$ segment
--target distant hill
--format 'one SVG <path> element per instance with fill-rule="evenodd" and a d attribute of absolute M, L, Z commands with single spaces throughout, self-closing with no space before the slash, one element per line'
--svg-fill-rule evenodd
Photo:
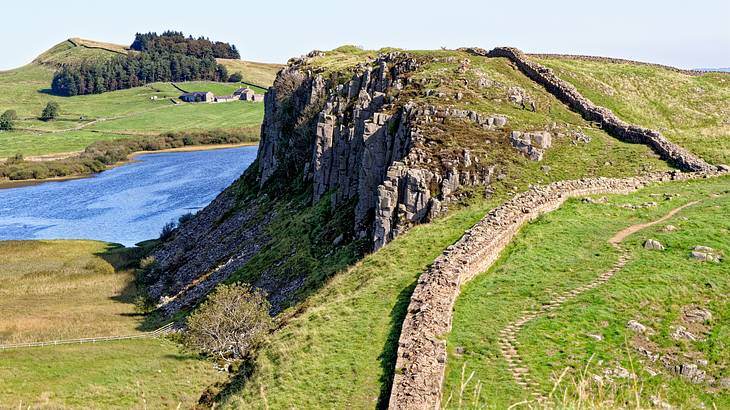
<path fill-rule="evenodd" d="M 127 46 L 77 38 L 70 38 L 54 46 L 40 55 L 31 63 L 55 68 L 67 64 L 77 64 L 83 62 L 95 62 L 110 59 L 117 55 L 137 52 Z M 241 72 L 245 81 L 264 87 L 272 85 L 277 72 L 284 65 L 254 62 L 242 60 L 224 59 L 217 59 L 218 63 L 224 65 L 230 73 Z"/>

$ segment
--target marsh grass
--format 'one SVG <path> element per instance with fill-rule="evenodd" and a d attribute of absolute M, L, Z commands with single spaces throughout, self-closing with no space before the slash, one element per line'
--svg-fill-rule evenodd
<path fill-rule="evenodd" d="M 10 241 L 0 243 L 0 313 L 0 343 L 13 343 L 128 334 L 137 333 L 142 319 L 134 315 L 133 299 L 136 295 L 131 268 L 124 266 L 133 251 L 99 242 L 83 241 Z"/>
<path fill-rule="evenodd" d="M 143 318 L 135 313 L 134 302 L 133 270 L 143 250 L 90 241 L 7 241 L 0 244 L 0 343 L 25 342 L 112 335 L 127 335 L 139 333 Z M 177 344 L 163 339 L 132 340 L 5 350 L 0 351 L 0 408 L 177 408 L 191 408 L 206 385 L 221 380 L 222 376 L 208 362 L 180 350 Z"/>

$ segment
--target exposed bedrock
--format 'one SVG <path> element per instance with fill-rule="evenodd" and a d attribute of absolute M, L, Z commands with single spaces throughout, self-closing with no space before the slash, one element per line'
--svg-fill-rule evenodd
<path fill-rule="evenodd" d="M 598 122 L 604 130 L 618 139 L 629 142 L 645 144 L 649 146 L 663 158 L 680 169 L 687 171 L 712 171 L 718 168 L 707 163 L 687 150 L 667 140 L 662 134 L 657 131 L 626 123 L 617 117 L 611 110 L 596 105 L 580 94 L 574 86 L 555 75 L 552 70 L 532 61 L 521 51 L 515 48 L 505 47 L 498 47 L 488 52 L 478 48 L 469 48 L 463 50 L 476 54 L 491 57 L 504 57 L 510 60 L 526 75 L 534 81 L 542 85 L 551 93 L 582 115 L 586 120 Z"/>
<path fill-rule="evenodd" d="M 271 241 L 269 229 L 277 203 L 287 203 L 294 195 L 309 194 L 311 205 L 327 199 L 334 212 L 342 214 L 351 210 L 354 216 L 349 233 L 337 240 L 337 247 L 357 239 L 370 249 L 378 249 L 411 226 L 428 221 L 445 211 L 462 186 L 490 182 L 494 168 L 473 162 L 468 151 L 444 164 L 434 162 L 424 143 L 423 128 L 451 117 L 470 120 L 487 129 L 502 128 L 508 120 L 501 116 L 487 116 L 471 111 L 429 106 L 423 107 L 398 100 L 398 93 L 408 85 L 410 73 L 417 69 L 419 62 L 407 53 L 389 53 L 354 67 L 343 81 L 341 72 L 314 71 L 309 64 L 312 55 L 294 60 L 280 72 L 265 98 L 265 114 L 257 160 L 242 178 L 249 182 L 234 184 L 194 218 L 177 229 L 174 235 L 154 252 L 156 264 L 148 292 L 165 318 L 182 309 L 192 307 L 216 285 L 242 268 Z M 296 277 L 285 278 L 267 270 L 252 284 L 267 290 L 275 312 L 292 300 L 306 281 L 308 272 L 296 272 Z"/>
<path fill-rule="evenodd" d="M 400 102 L 393 91 L 402 89 L 409 84 L 408 74 L 417 68 L 418 62 L 404 53 L 392 53 L 359 67 L 347 83 L 329 87 L 322 74 L 301 70 L 295 65 L 283 70 L 276 83 L 287 83 L 297 90 L 291 98 L 280 98 L 281 91 L 276 86 L 266 96 L 266 114 L 259 153 L 259 180 L 262 187 L 277 173 L 301 167 L 303 180 L 312 185 L 312 202 L 318 202 L 328 193 L 333 209 L 356 198 L 354 228 L 358 237 L 368 239 L 372 249 L 378 249 L 411 226 L 430 220 L 441 212 L 441 203 L 450 200 L 450 196 L 463 184 L 489 183 L 491 171 L 462 160 L 446 168 L 428 163 L 429 157 L 424 150 L 423 125 L 449 117 L 471 120 L 486 128 L 498 128 L 506 125 L 506 118 L 499 116 L 492 117 L 465 110 L 421 106 Z M 296 137 L 305 146 L 292 164 L 292 147 L 296 147 Z M 301 113 L 297 119 L 287 118 L 286 110 Z M 309 123 L 308 129 L 298 129 L 299 125 Z M 308 113 L 314 113 L 310 119 L 303 117 Z"/>

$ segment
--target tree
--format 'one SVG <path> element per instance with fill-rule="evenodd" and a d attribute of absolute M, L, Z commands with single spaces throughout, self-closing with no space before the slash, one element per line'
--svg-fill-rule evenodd
<path fill-rule="evenodd" d="M 228 79 L 229 82 L 239 83 L 240 82 L 243 80 L 243 77 L 241 72 L 236 72 L 232 74 L 231 74 L 229 78 Z"/>
<path fill-rule="evenodd" d="M 253 289 L 249 284 L 234 284 L 230 285 L 219 285 L 216 289 L 208 298 L 187 320 L 187 331 L 184 338 L 185 344 L 190 347 L 210 355 L 216 356 L 228 362 L 243 359 L 264 341 L 267 331 L 271 328 L 272 322 L 269 312 L 270 306 L 262 289 Z"/>
<path fill-rule="evenodd" d="M 14 122 L 17 118 L 17 113 L 13 110 L 6 110 L 0 117 L 0 130 L 10 131 L 14 129 Z"/>
<path fill-rule="evenodd" d="M 41 115 L 40 120 L 47 121 L 55 119 L 58 117 L 60 107 L 58 103 L 54 102 L 49 102 L 44 109 Z"/>

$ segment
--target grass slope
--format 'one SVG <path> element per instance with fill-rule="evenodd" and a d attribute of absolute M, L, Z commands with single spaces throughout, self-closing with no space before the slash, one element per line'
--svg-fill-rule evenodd
<path fill-rule="evenodd" d="M 585 96 L 596 104 L 609 108 L 625 121 L 660 130 L 669 139 L 681 145 L 712 163 L 730 163 L 730 76 L 723 73 L 709 73 L 693 76 L 650 65 L 609 63 L 576 59 L 543 58 L 535 60 L 551 68 L 563 79 L 571 83 Z"/>
<path fill-rule="evenodd" d="M 636 388 L 629 380 L 619 379 L 602 387 L 589 383 L 589 393 L 609 407 L 622 403 L 629 407 L 637 406 L 634 397 L 636 390 L 641 400 L 637 407 L 649 407 L 652 395 L 681 407 L 727 407 L 730 403 L 730 391 L 693 384 L 654 363 L 643 362 L 634 347 L 633 333 L 626 329 L 627 320 L 635 319 L 657 330 L 651 341 L 678 356 L 699 354 L 709 360 L 708 371 L 715 378 L 727 377 L 729 358 L 726 347 L 730 340 L 727 325 L 730 312 L 726 296 L 730 287 L 726 260 L 720 264 L 700 263 L 688 259 L 692 246 L 705 245 L 728 252 L 730 248 L 730 211 L 729 178 L 656 185 L 627 196 L 610 196 L 607 204 L 588 204 L 576 199 L 525 227 L 492 268 L 465 286 L 456 304 L 452 333 L 448 336 L 449 354 L 444 401 L 451 395 L 450 406 L 502 408 L 530 397 L 513 380 L 496 343 L 499 331 L 528 308 L 538 307 L 553 295 L 588 282 L 612 266 L 619 254 L 606 242 L 614 233 L 633 224 L 656 220 L 678 206 L 699 199 L 701 203 L 684 210 L 665 223 L 639 232 L 623 241 L 631 256 L 630 262 L 605 285 L 569 301 L 552 315 L 531 321 L 518 336 L 525 364 L 546 394 L 550 392 L 559 374 L 567 367 L 569 371 L 558 391 L 559 398 L 567 388 L 569 403 L 576 398 L 576 380 L 588 379 L 618 365 L 628 369 L 634 368 L 639 377 Z M 682 308 L 690 305 L 707 307 L 713 312 L 712 329 L 703 342 L 675 341 L 669 337 L 670 325 L 675 325 Z M 639 204 L 659 199 L 651 194 L 679 194 L 670 200 L 659 200 L 659 206 L 634 210 L 619 207 L 626 203 Z M 654 237 L 668 247 L 664 252 L 643 250 L 643 241 Z M 674 233 L 659 232 L 668 223 L 680 228 Z M 646 368 L 660 371 L 660 375 L 651 378 Z M 473 376 L 461 395 L 460 390 L 472 371 Z M 604 336 L 602 342 L 589 337 L 589 333 Z M 481 399 L 475 400 L 476 388 L 482 389 Z M 580 375 L 588 365 L 588 376 Z"/>
<path fill-rule="evenodd" d="M 0 343 L 54 340 L 69 338 L 134 334 L 140 331 L 141 318 L 134 314 L 132 273 L 127 266 L 135 260 L 135 251 L 99 242 L 83 241 L 11 241 L 0 243 L 0 327 Z M 90 406 L 110 408 L 134 408 L 189 407 L 196 402 L 200 391 L 208 384 L 219 380 L 221 376 L 208 363 L 181 351 L 177 345 L 167 340 L 131 340 L 88 345 L 72 345 L 0 351 L 0 408 L 86 408 Z"/>

